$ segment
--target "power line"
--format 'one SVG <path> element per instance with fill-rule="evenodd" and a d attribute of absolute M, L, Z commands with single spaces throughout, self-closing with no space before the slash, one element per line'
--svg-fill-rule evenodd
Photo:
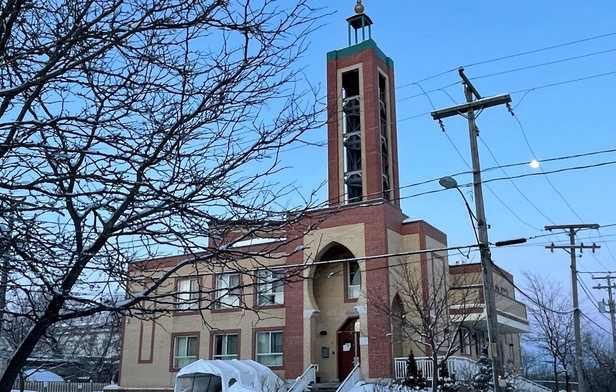
<path fill-rule="evenodd" d="M 523 99 L 526 95 L 532 91 L 563 85 L 577 82 L 587 80 L 593 79 L 610 75 L 616 74 L 616 71 L 609 71 L 604 73 L 590 75 L 585 77 L 578 78 L 561 81 L 548 84 L 540 85 L 510 92 L 512 94 L 525 93 L 522 98 Z M 442 90 L 460 84 L 456 82 L 434 89 L 426 91 L 426 94 L 434 93 Z M 421 93 L 398 99 L 397 98 L 397 102 L 399 102 L 423 96 L 425 93 Z M 521 102 L 520 100 L 514 107 L 513 109 L 517 108 Z M 424 116 L 423 114 L 415 116 L 416 117 Z"/>
<path fill-rule="evenodd" d="M 580 170 L 599 167 L 616 164 L 616 161 L 605 161 L 592 164 L 568 167 L 556 169 L 539 173 L 526 173 L 517 175 L 501 177 L 497 177 L 481 180 L 483 184 L 497 181 L 517 179 L 542 175 L 546 175 L 571 171 L 576 170 Z M 447 191 L 444 187 L 431 190 L 425 191 L 404 196 L 391 200 L 401 200 Z M 611 150 L 598 151 L 588 153 L 551 158 L 542 161 L 550 161 L 574 158 L 608 152 L 613 152 Z M 433 182 L 437 182 L 443 176 L 399 187 L 398 189 L 404 189 L 426 184 Z M 507 167 L 519 166 L 529 164 L 526 162 L 511 164 L 494 166 L 481 171 L 484 172 Z M 321 206 L 326 206 L 329 201 L 323 201 L 315 206 L 312 210 L 316 210 Z M 471 173 L 469 170 L 451 175 L 452 177 Z M 465 184 L 459 184 L 460 188 L 473 186 L 470 182 Z M 48 221 L 45 223 L 58 224 L 54 221 Z M 610 226 L 603 226 L 604 228 Z"/>
<path fill-rule="evenodd" d="M 597 327 L 604 332 L 608 334 L 610 334 L 612 333 L 608 331 L 591 318 L 586 315 L 582 312 L 580 312 L 582 316 L 593 324 Z"/>
<path fill-rule="evenodd" d="M 612 32 L 608 33 L 585 38 L 567 42 L 549 46 L 513 54 L 490 59 L 468 64 L 461 66 L 464 68 L 469 68 L 475 66 L 503 60 L 527 55 L 541 52 L 585 42 L 616 35 L 616 32 Z M 413 82 L 404 84 L 397 87 L 399 89 L 410 86 L 445 75 L 455 71 L 460 67 L 456 67 Z"/>
<path fill-rule="evenodd" d="M 126 277 L 121 280 L 114 280 L 114 279 L 90 281 L 85 281 L 78 283 L 82 286 L 93 285 L 105 285 L 126 283 Z M 366 266 L 365 271 L 375 271 L 384 269 L 388 269 L 392 267 L 403 266 L 415 261 L 407 261 L 378 267 L 370 267 Z M 447 251 L 447 257 L 452 257 L 455 255 L 460 255 L 460 251 L 463 249 L 467 250 L 469 254 L 463 254 L 464 257 L 468 259 L 471 252 L 475 253 L 479 249 L 471 249 L 464 247 L 460 247 L 457 252 Z M 38 284 L 32 283 L 27 284 L 20 284 L 18 289 L 31 291 L 44 285 L 43 283 Z M 329 260 L 325 262 L 318 262 L 321 264 L 336 264 L 346 261 L 353 261 L 352 259 L 345 259 L 344 261 L 340 260 Z M 190 274 L 190 276 L 209 276 L 221 273 L 219 272 L 203 272 L 196 274 Z M 81 292 L 73 293 L 73 295 L 80 295 L 92 293 L 101 294 L 98 290 L 85 290 Z M 269 265 L 266 267 L 260 267 L 261 271 L 263 268 L 276 269 L 285 268 L 286 265 Z M 238 269 L 237 273 L 254 271 L 256 269 Z M 422 253 L 428 253 L 433 252 L 437 253 L 443 250 L 439 248 L 440 249 L 428 250 Z M 315 265 L 320 265 L 316 262 L 313 264 L 304 264 L 306 268 Z M 170 276 L 171 279 L 181 276 L 186 276 L 183 274 L 179 275 Z M 357 258 L 355 261 L 363 261 L 362 258 Z M 151 260 L 143 260 L 147 262 Z"/>
<path fill-rule="evenodd" d="M 528 51 L 521 52 L 514 54 L 477 62 L 469 64 L 462 66 L 465 68 L 470 67 L 513 58 L 536 53 L 572 45 L 580 43 L 598 39 L 616 35 L 616 31 L 608 33 L 567 42 L 550 46 L 532 50 Z"/>
<path fill-rule="evenodd" d="M 385 253 L 376 255 L 362 256 L 353 257 L 329 260 L 306 262 L 302 263 L 290 264 L 271 265 L 245 268 L 240 268 L 241 272 L 256 272 L 265 268 L 276 269 L 307 268 L 315 266 L 324 265 L 345 263 L 353 261 L 357 262 L 396 257 L 418 255 L 441 252 L 445 252 L 449 255 L 450 251 L 457 250 L 475 250 L 475 248 L 479 248 L 479 244 L 468 244 L 470 245 L 434 248 L 409 251 Z M 122 283 L 122 281 L 103 280 L 96 283 Z M 211 275 L 222 273 L 211 271 L 206 273 L 201 273 L 198 275 Z M 205 261 L 205 258 L 194 257 L 194 263 Z M 156 259 L 147 259 L 141 261 L 146 263 L 156 261 Z M 96 284 L 92 282 L 83 282 L 80 284 Z M 388 264 L 385 268 L 389 268 L 393 265 Z M 398 265 L 404 265 L 408 263 L 402 263 Z M 188 258 L 189 255 L 184 255 Z M 33 284 L 31 286 L 37 286 Z"/>
<path fill-rule="evenodd" d="M 616 161 L 607 161 L 594 164 L 585 165 L 556 169 L 542 173 L 527 173 L 513 176 L 499 177 L 482 180 L 482 183 L 486 183 L 505 180 L 516 179 L 536 176 L 541 175 L 545 175 L 566 172 L 575 170 L 579 170 L 591 168 L 595 168 L 610 165 L 616 164 Z M 400 197 L 399 200 L 417 197 L 440 192 L 447 190 L 448 189 L 442 188 L 440 189 L 430 190 Z M 458 187 L 469 187 L 473 185 L 472 183 L 468 183 L 464 184 L 459 184 Z"/>
<path fill-rule="evenodd" d="M 473 78 L 474 80 L 507 74 L 510 73 L 546 66 L 584 58 L 616 51 L 616 48 L 615 48 L 605 50 L 572 57 L 531 65 L 503 71 L 478 76 Z"/>
<path fill-rule="evenodd" d="M 537 86 L 510 92 L 510 94 L 514 94 L 528 92 L 541 89 L 562 85 L 582 81 L 597 78 L 614 74 L 616 74 L 616 69 L 615 71 L 611 71 L 579 78 L 558 82 Z"/>
<path fill-rule="evenodd" d="M 583 220 L 576 212 L 561 192 L 557 189 L 549 178 L 546 175 L 545 178 L 554 191 L 555 191 L 567 206 L 572 213 L 577 217 L 579 221 L 583 222 Z M 536 155 L 530 144 L 523 126 L 517 115 L 514 115 L 513 111 L 511 111 L 514 118 L 518 124 L 528 148 L 532 155 L 534 159 L 538 159 Z M 540 165 L 539 168 L 544 175 L 545 173 L 544 169 Z"/>
<path fill-rule="evenodd" d="M 598 305 L 598 301 L 590 291 L 585 282 L 581 279 L 580 280 L 579 275 L 577 278 L 578 282 L 587 296 L 591 301 L 595 309 L 600 312 L 599 306 Z M 599 313 L 603 316 L 607 319 L 606 315 L 602 313 Z"/>
<path fill-rule="evenodd" d="M 492 178 L 484 180 L 481 183 L 487 183 L 497 181 L 516 179 L 541 175 L 545 175 L 583 169 L 600 167 L 608 165 L 616 164 L 616 161 L 605 161 L 599 163 L 577 166 L 561 168 L 541 173 L 526 173 L 518 175 Z M 435 189 L 416 193 L 404 196 L 400 196 L 397 200 L 408 199 L 435 193 L 446 191 L 448 189 L 442 188 Z M 607 152 L 611 152 L 613 150 L 605 150 L 553 158 L 547 159 L 543 161 L 554 160 L 559 160 L 591 155 Z M 438 181 L 441 177 L 431 179 L 399 187 L 401 189 L 413 187 Z M 527 162 L 505 165 L 500 165 L 482 170 L 482 172 L 488 171 L 503 167 L 509 167 L 523 165 L 527 165 Z M 316 210 L 320 207 L 327 206 L 327 200 L 316 205 L 312 210 Z M 57 224 L 55 221 L 38 221 L 42 223 Z M 469 170 L 452 175 L 453 176 L 470 173 Z M 466 184 L 460 184 L 459 187 L 468 187 L 473 184 L 468 183 Z M 604 225 L 603 228 L 616 226 L 616 224 Z M 139 242 L 136 240 L 129 243 Z M 120 244 L 127 243 L 122 241 Z"/>
<path fill-rule="evenodd" d="M 568 315 L 573 313 L 573 311 L 560 311 L 549 308 L 537 301 L 528 294 L 526 293 L 510 279 L 508 278 L 507 273 L 492 261 L 491 261 L 493 266 L 500 272 L 500 276 L 502 277 L 510 284 L 521 294 L 525 297 L 532 303 L 536 306 L 543 309 L 557 314 L 561 314 Z"/>
<path fill-rule="evenodd" d="M 512 179 L 511 183 L 521 196 L 541 215 L 547 220 L 552 223 L 554 222 L 538 208 L 519 188 Z M 494 161 L 497 165 L 497 166 L 501 166 L 493 153 L 488 145 L 480 135 L 479 138 L 482 142 L 491 156 Z M 507 172 L 505 171 L 503 167 L 499 167 L 505 176 L 508 176 Z M 543 230 L 530 226 L 537 230 L 541 231 Z"/>
<path fill-rule="evenodd" d="M 602 244 L 605 244 L 605 246 L 608 250 L 608 252 L 612 258 L 613 260 L 614 258 L 610 251 L 609 246 L 605 240 L 605 237 L 616 236 L 614 235 L 609 235 L 604 237 L 600 232 L 598 228 L 597 230 L 599 242 Z M 606 270 L 608 270 L 608 266 L 607 268 L 599 259 L 595 253 L 596 252 L 591 252 L 590 254 L 600 266 Z M 588 236 L 584 238 L 589 240 L 597 238 L 597 237 L 592 236 L 590 232 Z"/>
<path fill-rule="evenodd" d="M 612 153 L 616 152 L 616 148 L 612 148 L 610 149 L 600 150 L 583 153 L 573 154 L 562 156 L 542 159 L 539 161 L 543 163 L 548 162 L 554 162 L 562 160 L 572 159 L 603 154 Z M 510 164 L 498 165 L 481 170 L 485 172 L 487 171 L 505 168 L 521 166 L 525 166 L 529 164 L 528 160 L 522 162 L 514 163 Z"/>
<path fill-rule="evenodd" d="M 508 245 L 509 248 L 514 247 L 523 247 L 521 248 L 528 247 L 543 247 L 547 245 L 551 245 L 552 243 L 548 242 L 549 243 L 535 244 L 518 244 Z M 613 243 L 616 242 L 616 240 L 605 240 L 607 241 L 603 241 L 597 242 L 601 244 L 609 243 Z M 555 242 L 557 241 L 553 242 L 556 244 L 562 244 L 562 242 Z M 587 273 L 589 272 L 584 272 Z"/>
<path fill-rule="evenodd" d="M 550 244 L 555 243 L 563 243 L 564 239 L 559 241 L 535 242 L 531 243 L 527 243 L 508 245 L 508 247 L 543 247 Z M 601 241 L 597 241 L 601 239 L 600 237 L 588 237 L 587 240 L 595 240 L 602 244 L 606 242 L 616 242 L 616 240 L 606 241 L 608 240 Z M 554 233 L 550 234 L 544 234 L 525 238 L 529 241 L 533 239 L 539 238 L 551 235 L 556 235 Z M 616 236 L 616 234 L 604 236 L 607 237 L 612 237 Z M 602 267 L 606 267 L 602 265 Z"/>
<path fill-rule="evenodd" d="M 541 175 L 543 176 L 548 174 L 552 174 L 571 171 L 578 170 L 593 168 L 616 164 L 616 161 L 607 161 L 603 162 L 592 164 L 576 166 L 557 169 L 541 172 L 543 173 L 527 173 L 523 174 L 504 177 L 491 178 L 483 181 L 484 182 L 490 182 L 521 178 L 538 176 Z M 470 184 L 464 184 L 463 186 L 470 186 Z"/>
<path fill-rule="evenodd" d="M 612 259 L 616 264 L 616 258 L 612 252 L 610 247 L 608 246 L 610 245 L 606 245 L 606 248 Z M 601 229 L 597 229 L 597 231 L 602 239 L 603 239 L 603 236 L 600 230 Z"/>
<path fill-rule="evenodd" d="M 506 203 L 502 200 L 490 186 L 486 183 L 486 187 L 490 192 L 496 199 L 498 201 L 515 217 L 522 223 L 536 230 L 541 230 L 525 221 Z M 453 141 L 449 136 L 447 132 L 444 132 L 447 138 L 466 166 L 470 169 L 470 165 L 466 161 Z M 472 174 L 472 171 L 467 172 Z"/>
<path fill-rule="evenodd" d="M 577 82 L 606 76 L 616 74 L 616 70 L 604 73 L 596 74 L 584 77 L 557 82 L 543 85 L 536 86 L 510 92 L 512 94 L 524 93 L 521 98 L 513 108 L 514 110 L 521 104 L 523 100 L 529 93 L 533 91 Z M 436 89 L 426 91 L 418 94 L 396 99 L 396 102 L 400 102 L 419 97 L 432 93 L 441 91 L 445 92 L 444 89 L 459 84 L 459 81 Z M 328 143 L 324 140 L 299 146 L 290 147 L 281 149 L 281 152 L 291 151 L 296 149 L 315 146 L 320 147 L 325 147 Z M 398 125 L 399 123 L 413 119 L 430 115 L 432 112 L 426 112 L 414 115 L 413 115 L 400 119 L 390 121 L 390 124 Z"/>

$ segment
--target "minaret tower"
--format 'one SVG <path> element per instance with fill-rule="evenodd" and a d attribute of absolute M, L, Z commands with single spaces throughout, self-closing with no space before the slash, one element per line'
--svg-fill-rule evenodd
<path fill-rule="evenodd" d="M 329 204 L 333 206 L 379 199 L 386 200 L 399 208 L 399 189 L 396 128 L 393 61 L 380 50 L 372 38 L 372 21 L 365 13 L 361 0 L 357 0 L 355 15 L 348 18 L 348 47 L 329 52 L 327 56 L 328 159 Z"/>

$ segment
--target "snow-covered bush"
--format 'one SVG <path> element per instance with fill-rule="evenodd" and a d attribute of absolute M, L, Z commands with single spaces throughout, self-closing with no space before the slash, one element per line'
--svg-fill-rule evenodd
<path fill-rule="evenodd" d="M 438 391 L 445 392 L 458 392 L 459 390 L 458 383 L 456 382 L 455 375 L 450 375 L 448 369 L 446 360 L 444 360 L 439 364 L 438 373 L 438 377 L 437 381 Z"/>
<path fill-rule="evenodd" d="M 487 350 L 483 349 L 483 354 L 477 359 L 477 371 L 471 379 L 470 382 L 466 382 L 465 385 L 470 392 L 490 392 L 494 390 L 492 367 L 491 361 L 487 356 Z M 511 377 L 506 375 L 507 385 L 504 390 L 506 392 L 516 392 L 515 386 Z"/>

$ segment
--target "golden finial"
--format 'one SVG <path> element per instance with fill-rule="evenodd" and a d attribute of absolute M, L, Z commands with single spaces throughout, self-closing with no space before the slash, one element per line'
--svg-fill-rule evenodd
<path fill-rule="evenodd" d="M 361 0 L 357 0 L 357 4 L 355 5 L 354 9 L 357 14 L 362 14 L 364 11 L 364 7 L 361 2 Z"/>

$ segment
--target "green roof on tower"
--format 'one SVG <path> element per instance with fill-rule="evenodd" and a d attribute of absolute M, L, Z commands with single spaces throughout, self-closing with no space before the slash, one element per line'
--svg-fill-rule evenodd
<path fill-rule="evenodd" d="M 354 8 L 355 14 L 347 19 L 348 25 L 348 40 L 349 46 L 343 49 L 331 51 L 327 53 L 327 61 L 351 55 L 371 48 L 375 50 L 379 57 L 389 66 L 393 67 L 393 60 L 384 54 L 378 47 L 376 43 L 371 36 L 371 27 L 373 23 L 369 16 L 364 13 L 365 8 L 361 0 L 357 0 L 357 3 Z"/>

